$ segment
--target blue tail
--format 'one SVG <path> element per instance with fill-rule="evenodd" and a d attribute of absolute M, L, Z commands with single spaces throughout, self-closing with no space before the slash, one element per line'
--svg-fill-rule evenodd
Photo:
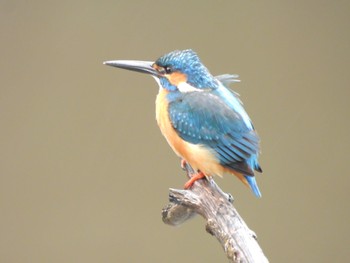
<path fill-rule="evenodd" d="M 245 177 L 247 180 L 250 186 L 250 187 L 255 195 L 255 196 L 259 198 L 262 197 L 261 193 L 257 184 L 256 180 L 254 176 L 245 176 Z"/>

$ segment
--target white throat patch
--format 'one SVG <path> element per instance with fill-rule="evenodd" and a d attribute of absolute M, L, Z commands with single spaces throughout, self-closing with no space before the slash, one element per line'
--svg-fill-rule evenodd
<path fill-rule="evenodd" d="M 181 82 L 177 87 L 180 92 L 184 93 L 196 91 L 198 92 L 202 92 L 204 90 L 196 88 L 186 82 Z M 154 76 L 152 76 L 155 80 L 159 86 L 159 89 L 162 89 L 162 86 L 158 77 Z"/>
<path fill-rule="evenodd" d="M 204 90 L 200 89 L 194 87 L 186 82 L 183 82 L 179 83 L 177 87 L 180 92 L 184 93 L 196 91 L 199 92 L 203 91 Z"/>

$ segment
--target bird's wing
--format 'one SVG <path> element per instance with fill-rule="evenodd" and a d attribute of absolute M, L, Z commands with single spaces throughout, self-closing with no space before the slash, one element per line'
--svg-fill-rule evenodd
<path fill-rule="evenodd" d="M 200 144 L 208 147 L 216 153 L 222 165 L 228 168 L 234 169 L 246 175 L 254 175 L 253 169 L 261 171 L 256 159 L 259 149 L 259 139 L 254 129 L 248 127 L 239 113 L 218 96 L 202 90 L 202 92 L 193 92 L 185 94 L 170 103 L 168 108 L 170 117 L 173 127 L 181 138 L 190 143 L 195 144 Z"/>

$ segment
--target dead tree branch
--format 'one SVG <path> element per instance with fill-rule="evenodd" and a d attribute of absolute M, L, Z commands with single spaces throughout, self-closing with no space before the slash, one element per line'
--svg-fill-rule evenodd
<path fill-rule="evenodd" d="M 170 189 L 169 198 L 170 203 L 162 210 L 162 218 L 164 223 L 175 226 L 180 225 L 197 214 L 201 215 L 206 221 L 206 231 L 217 238 L 224 250 L 228 258 L 230 263 L 266 263 L 268 261 L 258 243 L 255 233 L 250 230 L 233 205 L 233 199 L 231 195 L 224 193 L 212 179 L 206 180 L 199 180 L 188 190 L 184 190 Z M 192 177 L 194 171 L 187 163 L 185 168 L 188 177 Z"/>

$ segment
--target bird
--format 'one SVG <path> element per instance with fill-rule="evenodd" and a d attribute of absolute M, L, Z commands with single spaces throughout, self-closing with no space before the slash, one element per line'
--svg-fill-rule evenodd
<path fill-rule="evenodd" d="M 254 171 L 263 172 L 258 160 L 260 152 L 260 139 L 254 127 L 250 118 L 244 108 L 238 94 L 229 88 L 230 83 L 239 82 L 238 75 L 225 74 L 217 76 L 213 76 L 201 61 L 196 52 L 191 49 L 173 51 L 162 56 L 155 61 L 117 60 L 104 61 L 105 65 L 148 74 L 152 76 L 158 84 L 159 90 L 156 100 L 156 119 L 161 132 L 174 152 L 181 158 L 181 165 L 188 164 L 197 172 L 183 187 L 188 190 L 199 179 L 215 176 L 221 177 L 225 174 L 234 175 L 250 188 L 256 197 L 261 197 L 261 193 L 257 184 Z"/>

